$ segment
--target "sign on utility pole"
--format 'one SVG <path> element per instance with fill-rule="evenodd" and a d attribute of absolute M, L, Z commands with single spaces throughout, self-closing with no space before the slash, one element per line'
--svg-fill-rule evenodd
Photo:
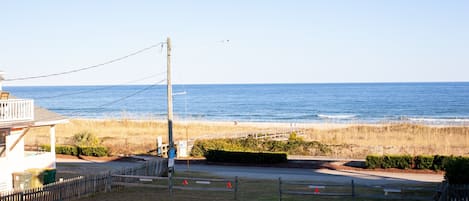
<path fill-rule="evenodd" d="M 172 128 L 173 130 L 173 112 L 172 97 L 171 72 L 171 41 L 169 37 L 168 37 L 166 42 L 167 46 L 167 100 L 168 112 L 167 110 L 168 116 L 168 138 L 169 144 L 168 165 L 169 189 L 171 194 L 172 194 L 172 189 L 173 185 L 172 176 L 174 172 L 174 163 L 175 153 L 176 151 L 174 145 Z"/>

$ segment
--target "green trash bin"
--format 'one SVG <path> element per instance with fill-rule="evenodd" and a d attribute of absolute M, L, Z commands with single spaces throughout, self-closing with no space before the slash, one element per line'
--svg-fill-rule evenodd
<path fill-rule="evenodd" d="M 43 169 L 37 168 L 33 168 L 35 169 L 31 169 L 25 170 L 28 172 L 32 174 L 31 181 L 31 187 L 35 188 L 38 187 L 55 182 L 56 174 L 56 169 L 50 168 Z"/>
<path fill-rule="evenodd" d="M 52 169 L 53 168 L 49 169 L 45 169 L 43 173 L 43 183 L 44 185 L 48 184 L 53 183 L 56 181 L 56 169 Z"/>

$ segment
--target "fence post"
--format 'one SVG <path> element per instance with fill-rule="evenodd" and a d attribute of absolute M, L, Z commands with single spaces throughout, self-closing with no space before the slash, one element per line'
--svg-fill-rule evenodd
<path fill-rule="evenodd" d="M 24 193 L 22 192 L 20 192 L 20 201 L 23 201 L 24 199 Z"/>
<path fill-rule="evenodd" d="M 355 188 L 354 181 L 352 178 L 351 182 L 352 188 L 352 197 L 354 201 L 355 199 Z"/>
<path fill-rule="evenodd" d="M 279 201 L 282 201 L 282 183 L 281 178 L 280 176 L 278 180 L 279 182 L 279 189 L 278 187 L 279 193 Z"/>
<path fill-rule="evenodd" d="M 235 176 L 235 183 L 234 196 L 234 200 L 237 200 L 237 196 L 238 186 L 238 176 Z"/>
<path fill-rule="evenodd" d="M 62 201 L 62 190 L 64 185 L 62 183 L 59 187 L 59 201 Z"/>
<path fill-rule="evenodd" d="M 97 175 L 94 175 L 93 184 L 93 193 L 96 193 L 97 191 L 96 186 L 97 188 Z"/>
<path fill-rule="evenodd" d="M 107 174 L 105 189 L 105 192 L 111 192 L 112 178 L 112 174 L 110 170 Z"/>

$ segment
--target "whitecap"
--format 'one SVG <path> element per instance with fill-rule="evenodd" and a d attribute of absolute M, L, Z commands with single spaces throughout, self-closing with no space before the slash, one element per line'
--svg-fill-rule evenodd
<path fill-rule="evenodd" d="M 320 114 L 316 115 L 320 118 L 327 119 L 352 119 L 356 117 L 357 117 L 357 115 L 351 114 Z"/>

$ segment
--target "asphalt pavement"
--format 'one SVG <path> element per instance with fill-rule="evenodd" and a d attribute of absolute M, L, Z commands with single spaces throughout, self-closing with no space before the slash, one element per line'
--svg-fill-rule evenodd
<path fill-rule="evenodd" d="M 343 170 L 317 169 L 286 168 L 264 167 L 234 166 L 209 165 L 197 164 L 187 166 L 187 164 L 176 164 L 176 171 L 186 171 L 205 172 L 219 176 L 228 177 L 232 177 L 237 176 L 241 178 L 262 179 L 277 179 L 280 177 L 285 180 L 305 180 L 321 182 L 348 183 L 353 179 L 356 184 L 371 185 L 409 184 L 413 184 L 437 182 L 440 182 L 444 179 L 442 174 L 405 173 L 393 173 L 389 172 L 367 171 Z"/>

